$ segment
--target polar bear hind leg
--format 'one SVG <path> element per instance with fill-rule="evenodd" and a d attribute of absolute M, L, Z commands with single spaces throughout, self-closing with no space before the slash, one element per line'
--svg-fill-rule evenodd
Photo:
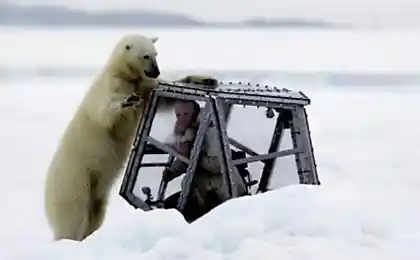
<path fill-rule="evenodd" d="M 91 201 L 90 203 L 88 224 L 85 231 L 84 238 L 88 237 L 102 226 L 105 216 L 106 212 L 106 208 L 108 201 L 108 196 L 98 196 L 98 195 L 94 185 L 93 187 L 91 197 Z"/>
<path fill-rule="evenodd" d="M 54 208 L 50 208 L 50 216 L 54 233 L 54 240 L 68 239 L 73 240 L 79 241 L 83 240 L 85 232 L 88 227 L 89 223 L 89 207 L 91 203 L 90 200 L 90 191 L 89 187 L 84 187 L 84 190 L 77 190 L 77 198 L 73 197 L 69 198 L 65 200 L 55 201 L 60 205 L 56 205 Z"/>

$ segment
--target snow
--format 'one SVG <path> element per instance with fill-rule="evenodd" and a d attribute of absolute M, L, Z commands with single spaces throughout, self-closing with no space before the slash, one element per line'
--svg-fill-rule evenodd
<path fill-rule="evenodd" d="M 213 260 L 226 259 L 341 259 L 420 259 L 420 232 L 419 217 L 420 177 L 415 164 L 420 158 L 418 129 L 420 118 L 417 114 L 420 92 L 418 88 L 402 89 L 364 88 L 360 86 L 341 88 L 326 85 L 320 88 L 302 87 L 313 101 L 308 111 L 321 186 L 292 185 L 290 178 L 283 179 L 283 187 L 272 192 L 227 202 L 189 226 L 175 210 L 146 212 L 133 210 L 118 194 L 120 180 L 115 186 L 104 225 L 100 230 L 82 243 L 67 241 L 53 242 L 43 212 L 43 182 L 46 169 L 64 128 L 92 78 L 30 77 L 18 81 L 2 80 L 0 90 L 0 115 L 2 120 L 0 136 L 3 179 L 0 183 L 0 195 L 3 207 L 0 230 L 0 259 L 11 260 L 90 259 L 151 259 L 209 259 Z M 86 33 L 69 32 L 73 40 L 69 44 L 61 39 L 66 33 L 57 34 L 43 31 L 41 37 L 62 44 L 69 51 L 63 56 L 43 57 L 48 46 L 34 46 L 20 55 L 1 50 L 2 66 L 20 67 L 36 67 L 61 62 L 58 66 L 84 66 L 90 62 L 100 64 L 99 60 L 79 60 Z M 90 42 L 87 48 L 96 49 L 91 55 L 102 59 L 106 54 L 106 49 L 113 38 L 109 36 L 96 48 Z M 34 31 L 28 35 L 9 32 L 1 36 L 2 44 L 37 36 Z M 232 125 L 245 137 L 259 145 L 254 131 L 243 131 L 239 121 Z M 396 61 L 395 70 L 407 68 L 396 65 L 413 63 L 419 60 L 407 56 Z M 197 47 L 192 52 L 211 57 L 213 66 L 217 62 L 206 47 Z M 193 68 L 193 61 L 176 61 L 186 68 Z M 163 52 L 170 53 L 173 47 L 164 42 Z M 239 111 L 237 116 L 247 120 L 247 113 Z M 415 49 L 404 49 L 404 52 L 416 54 Z M 340 62 L 339 57 L 329 57 L 330 61 Z M 33 44 L 43 42 L 38 38 L 33 38 Z M 390 62 L 394 55 L 383 57 Z M 164 39 L 173 35 L 161 33 Z M 310 58 L 307 64 L 319 62 Z M 270 80 L 277 84 L 274 73 Z M 256 74 L 248 75 L 252 82 Z M 359 53 L 367 53 L 368 49 L 362 49 Z M 367 41 L 361 38 L 352 41 Z M 367 35 L 355 35 L 362 38 Z"/>

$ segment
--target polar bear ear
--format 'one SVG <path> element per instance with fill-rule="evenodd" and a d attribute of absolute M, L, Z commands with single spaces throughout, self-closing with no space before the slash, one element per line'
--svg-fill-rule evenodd
<path fill-rule="evenodd" d="M 156 43 L 157 42 L 159 38 L 157 37 L 151 37 L 150 40 L 154 43 Z"/>

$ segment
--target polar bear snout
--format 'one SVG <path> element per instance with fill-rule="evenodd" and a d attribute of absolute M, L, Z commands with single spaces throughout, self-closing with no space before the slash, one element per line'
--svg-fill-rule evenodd
<path fill-rule="evenodd" d="M 144 72 L 147 77 L 152 78 L 158 78 L 160 75 L 160 70 L 158 65 L 156 61 L 155 60 L 151 60 L 149 67 L 150 68 L 145 69 Z"/>

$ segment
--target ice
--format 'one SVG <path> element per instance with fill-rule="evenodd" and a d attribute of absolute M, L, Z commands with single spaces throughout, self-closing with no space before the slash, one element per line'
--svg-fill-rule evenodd
<path fill-rule="evenodd" d="M 257 259 L 361 259 L 420 259 L 420 226 L 418 222 L 420 215 L 420 178 L 416 164 L 420 159 L 419 134 L 420 118 L 417 113 L 420 94 L 419 89 L 364 89 L 362 85 L 351 88 L 309 88 L 303 89 L 313 102 L 308 111 L 321 186 L 288 185 L 272 192 L 227 202 L 193 224 L 187 224 L 175 210 L 147 212 L 136 211 L 117 194 L 121 180 L 115 185 L 104 225 L 99 231 L 81 243 L 67 241 L 53 242 L 43 212 L 43 184 L 46 169 L 62 133 L 92 78 L 29 77 L 18 81 L 8 80 L 1 81 L 0 94 L 0 114 L 1 118 L 0 149 L 3 167 L 0 194 L 2 206 L 0 233 L 0 260 L 104 259 L 152 259 L 192 259 L 215 260 L 236 259 L 240 260 Z M 63 45 L 69 48 L 68 54 L 58 57 L 39 58 L 34 50 L 25 52 L 34 56 L 26 63 L 14 61 L 12 53 L 1 61 L 5 66 L 8 61 L 22 67 L 49 63 L 48 58 L 68 66 L 74 58 L 74 66 L 84 67 L 85 61 L 77 60 L 75 50 L 84 44 L 82 37 L 79 45 Z M 108 42 L 98 46 L 95 56 L 103 58 Z M 172 52 L 172 47 L 165 43 L 164 52 Z M 5 35 L 6 42 L 20 35 Z M 43 33 L 43 39 L 59 36 Z M 207 48 L 202 55 L 212 56 Z M 192 66 L 190 61 L 184 63 L 185 67 Z M 40 53 L 48 51 L 38 47 Z M 250 74 L 248 79 L 253 80 L 254 74 Z M 37 37 L 34 31 L 29 37 Z M 246 119 L 246 114 L 237 113 Z M 34 42 L 42 40 L 34 38 Z"/>

